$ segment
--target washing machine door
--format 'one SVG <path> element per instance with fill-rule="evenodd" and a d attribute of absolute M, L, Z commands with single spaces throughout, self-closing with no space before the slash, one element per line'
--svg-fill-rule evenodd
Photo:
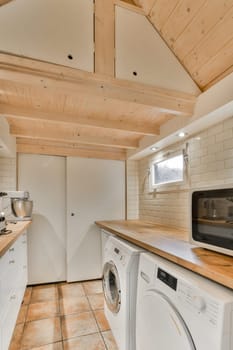
<path fill-rule="evenodd" d="M 118 271 L 116 266 L 113 261 L 110 261 L 105 263 L 103 271 L 103 287 L 105 300 L 108 307 L 113 313 L 118 313 L 120 309 L 121 303 L 121 296 L 120 281 Z"/>
<path fill-rule="evenodd" d="M 141 298 L 137 306 L 136 346 L 136 350 L 196 350 L 196 348 L 189 330 L 179 312 L 166 295 L 156 290 L 150 290 Z"/>

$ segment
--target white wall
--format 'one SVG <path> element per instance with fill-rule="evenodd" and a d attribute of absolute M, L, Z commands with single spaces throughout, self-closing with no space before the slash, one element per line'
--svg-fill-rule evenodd
<path fill-rule="evenodd" d="M 16 188 L 16 158 L 0 158 L 0 191 L 15 190 Z"/>
<path fill-rule="evenodd" d="M 134 168 L 131 168 L 130 176 L 128 176 L 128 188 L 131 188 L 128 192 L 128 212 L 134 211 L 136 214 L 134 198 L 138 190 L 139 192 L 139 213 L 138 217 L 143 220 L 155 222 L 162 224 L 188 229 L 189 213 L 190 209 L 189 204 L 189 189 L 226 183 L 233 183 L 233 117 L 232 117 L 204 131 L 195 136 L 172 146 L 160 152 L 155 153 L 138 161 L 138 177 L 139 189 L 137 186 L 137 181 L 131 180 L 133 176 L 132 172 Z M 188 155 L 189 153 L 189 180 L 185 185 L 175 186 L 168 186 L 158 189 L 156 194 L 152 193 L 149 184 L 148 170 L 152 159 L 160 158 L 164 153 L 178 149 L 183 146 L 187 141 L 189 145 Z M 134 170 L 134 176 L 137 177 L 137 168 L 135 165 Z M 162 191 L 165 193 L 158 193 Z"/>

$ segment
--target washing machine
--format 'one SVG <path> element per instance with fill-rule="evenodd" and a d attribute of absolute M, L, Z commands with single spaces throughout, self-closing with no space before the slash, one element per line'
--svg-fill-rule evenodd
<path fill-rule="evenodd" d="M 136 314 L 136 350 L 213 350 L 233 350 L 233 291 L 166 260 L 150 253 L 141 253 L 138 274 L 138 284 Z"/>
<path fill-rule="evenodd" d="M 135 330 L 137 283 L 138 265 L 140 253 L 142 249 L 115 237 L 109 237 L 104 249 L 103 285 L 105 301 L 105 315 L 108 321 L 117 344 L 120 350 L 135 350 Z"/>
<path fill-rule="evenodd" d="M 102 257 L 102 267 L 103 269 L 104 261 L 104 250 L 107 242 L 110 236 L 111 237 L 116 236 L 110 232 L 105 230 L 106 229 L 101 229 L 101 241 Z"/>

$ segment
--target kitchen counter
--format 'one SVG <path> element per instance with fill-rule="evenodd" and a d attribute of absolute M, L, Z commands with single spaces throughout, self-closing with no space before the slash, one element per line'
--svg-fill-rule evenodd
<path fill-rule="evenodd" d="M 124 220 L 120 221 L 97 221 L 96 224 L 100 227 L 116 235 L 149 251 L 167 259 L 203 276 L 223 285 L 229 288 L 233 289 L 233 257 L 232 257 L 215 252 L 193 245 L 188 242 L 188 232 L 183 230 L 141 221 L 139 220 Z"/>
<path fill-rule="evenodd" d="M 0 235 L 0 256 L 2 256 L 16 240 L 25 230 L 30 225 L 31 221 L 19 221 L 15 224 L 13 224 L 11 223 L 7 224 L 7 230 L 11 230 L 13 232 L 5 235 Z"/>

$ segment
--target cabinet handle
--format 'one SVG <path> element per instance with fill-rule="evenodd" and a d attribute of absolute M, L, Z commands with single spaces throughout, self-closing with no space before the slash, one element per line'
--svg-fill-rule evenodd
<path fill-rule="evenodd" d="M 14 248 L 10 248 L 9 251 L 9 252 L 13 252 L 15 249 Z"/>
<path fill-rule="evenodd" d="M 75 212 L 74 214 L 72 211 L 71 216 L 75 216 Z"/>
<path fill-rule="evenodd" d="M 15 262 L 15 260 L 11 260 L 10 259 L 9 264 L 14 264 Z"/>

